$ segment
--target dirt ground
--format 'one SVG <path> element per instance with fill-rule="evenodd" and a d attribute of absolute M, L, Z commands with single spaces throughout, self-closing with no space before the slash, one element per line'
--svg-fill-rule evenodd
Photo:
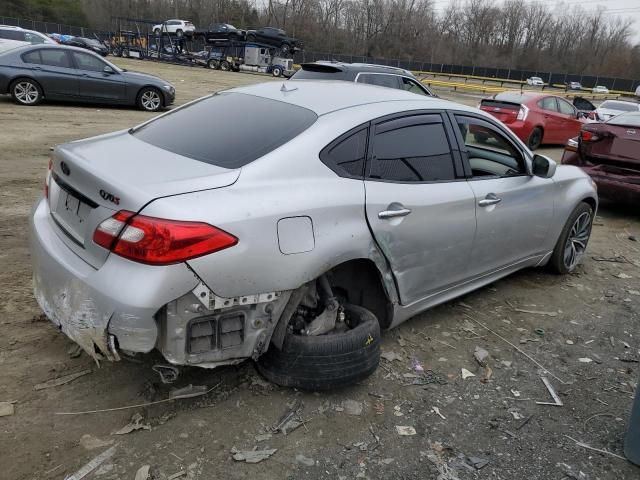
<path fill-rule="evenodd" d="M 31 206 L 41 193 L 50 145 L 129 127 L 152 116 L 132 109 L 47 104 L 32 108 L 16 106 L 5 96 L 0 99 L 0 312 L 0 401 L 14 402 L 14 415 L 0 417 L 0 478 L 11 480 L 60 479 L 72 474 L 106 450 L 112 454 L 84 479 L 134 479 L 139 468 L 149 464 L 154 479 L 266 478 L 369 479 L 640 479 L 640 469 L 620 457 L 632 398 L 639 376 L 640 322 L 640 210 L 604 204 L 598 213 L 587 258 L 575 274 L 561 278 L 541 270 L 527 270 L 423 314 L 384 334 L 382 365 L 368 381 L 341 391 L 317 394 L 278 388 L 261 379 L 250 362 L 214 371 L 187 367 L 172 386 L 163 384 L 151 367 L 163 360 L 156 354 L 97 367 L 87 355 L 72 356 L 72 344 L 44 318 L 32 296 L 26 222 Z M 264 81 L 270 77 L 132 61 L 117 61 L 125 67 L 158 74 L 177 85 L 177 104 L 226 87 Z M 100 413 L 62 415 L 58 413 L 117 408 L 167 400 L 170 390 L 194 384 L 214 389 L 204 396 Z M 270 431 L 297 401 L 304 424 L 286 435 Z M 250 464 L 232 460 L 233 450 L 278 449 L 260 464 Z M 60 386 L 35 390 L 36 384 L 89 369 L 89 373 Z M 136 414 L 142 415 L 141 424 L 150 426 L 124 435 L 113 435 Z M 535 401 L 554 402 L 540 377 L 547 376 L 564 406 L 538 405 Z M 487 369 L 478 365 L 472 354 L 477 346 L 489 351 Z M 415 435 L 399 435 L 397 426 L 414 427 Z M 456 100 L 475 105 L 477 97 L 457 96 Z M 561 149 L 544 150 L 558 160 Z M 462 379 L 462 368 L 476 375 Z M 603 453 L 588 449 L 584 445 L 609 452 Z"/>

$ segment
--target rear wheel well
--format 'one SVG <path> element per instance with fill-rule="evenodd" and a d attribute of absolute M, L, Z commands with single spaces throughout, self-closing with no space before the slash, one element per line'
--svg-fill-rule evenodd
<path fill-rule="evenodd" d="M 393 308 L 386 291 L 379 271 L 373 261 L 366 259 L 357 259 L 345 262 L 332 268 L 327 274 L 328 279 L 335 294 L 343 296 L 348 303 L 359 305 L 369 310 L 378 318 L 381 328 L 386 328 L 391 324 L 393 313 Z"/>

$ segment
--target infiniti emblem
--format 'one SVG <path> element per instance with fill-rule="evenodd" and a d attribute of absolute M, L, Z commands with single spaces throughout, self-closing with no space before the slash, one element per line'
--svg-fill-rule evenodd
<path fill-rule="evenodd" d="M 70 175 L 70 170 L 68 165 L 63 161 L 62 161 L 60 165 L 62 171 L 66 176 Z"/>

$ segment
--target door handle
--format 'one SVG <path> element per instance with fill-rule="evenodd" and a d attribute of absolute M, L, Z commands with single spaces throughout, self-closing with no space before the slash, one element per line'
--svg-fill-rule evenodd
<path fill-rule="evenodd" d="M 411 210 L 406 208 L 399 208 L 401 209 L 392 210 L 388 210 L 382 211 L 378 213 L 378 218 L 381 219 L 388 219 L 398 217 L 403 217 L 409 215 L 411 212 Z"/>
<path fill-rule="evenodd" d="M 484 207 L 494 205 L 500 203 L 502 199 L 498 197 L 494 194 L 493 193 L 489 193 L 486 197 L 478 202 L 478 206 Z"/>

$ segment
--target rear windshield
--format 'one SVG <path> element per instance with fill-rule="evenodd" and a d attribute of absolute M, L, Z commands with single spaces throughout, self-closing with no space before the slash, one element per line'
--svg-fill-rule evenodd
<path fill-rule="evenodd" d="M 616 110 L 628 112 L 639 111 L 638 104 L 628 102 L 612 101 L 606 101 L 601 104 L 601 108 L 611 109 Z"/>
<path fill-rule="evenodd" d="M 240 93 L 221 93 L 201 100 L 185 108 L 180 109 L 151 122 L 132 132 L 133 136 L 143 141 L 168 151 L 210 164 L 229 169 L 240 168 L 272 151 L 291 140 L 308 128 L 317 120 L 317 115 L 312 111 L 301 107 L 278 101 Z"/>
<path fill-rule="evenodd" d="M 297 80 L 342 80 L 346 78 L 345 72 L 335 66 L 311 64 L 312 65 L 304 65 L 290 78 Z"/>
<path fill-rule="evenodd" d="M 531 100 L 531 96 L 524 94 L 512 92 L 504 92 L 497 94 L 493 99 L 498 100 L 505 102 L 521 104 Z"/>
<path fill-rule="evenodd" d="M 623 113 L 616 116 L 606 122 L 607 124 L 614 125 L 640 128 L 640 112 L 630 112 L 628 113 Z"/>

